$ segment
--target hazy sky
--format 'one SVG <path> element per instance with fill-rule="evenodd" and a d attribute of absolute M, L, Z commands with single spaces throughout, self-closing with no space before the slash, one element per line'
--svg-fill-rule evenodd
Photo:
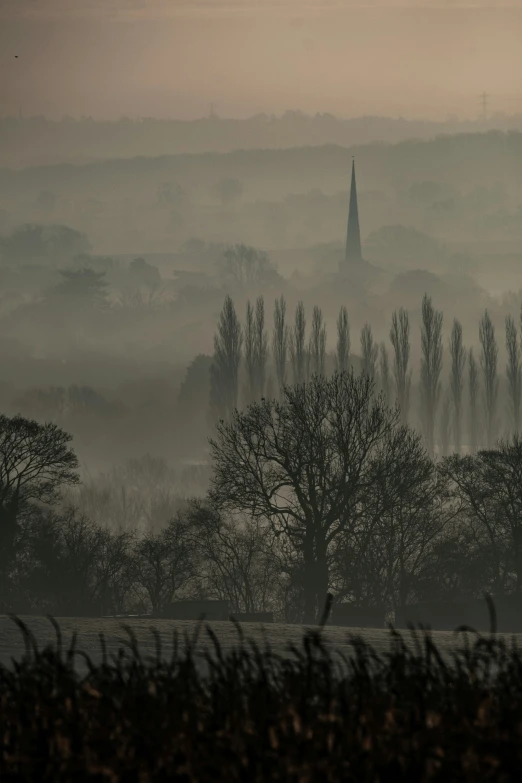
<path fill-rule="evenodd" d="M 208 114 L 212 102 L 218 115 L 243 116 L 258 112 L 279 113 L 289 108 L 313 113 L 327 111 L 345 116 L 380 114 L 445 118 L 449 113 L 474 118 L 480 111 L 478 95 L 486 89 L 491 111 L 522 112 L 522 0 L 375 0 L 324 0 L 320 3 L 307 0 L 35 0 L 0 0 L 0 112 L 53 115 L 194 117 Z"/>

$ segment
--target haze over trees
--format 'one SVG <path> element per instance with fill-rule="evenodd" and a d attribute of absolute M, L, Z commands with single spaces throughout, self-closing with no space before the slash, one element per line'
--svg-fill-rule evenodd
<path fill-rule="evenodd" d="M 285 386 L 287 378 L 287 370 L 288 356 L 290 333 L 290 329 L 287 323 L 286 312 L 286 301 L 283 296 L 275 300 L 274 315 L 273 340 L 272 345 L 276 375 L 279 391 Z"/>
<path fill-rule="evenodd" d="M 327 0 L 193 0 L 83 0 L 0 0 L 2 99 L 0 115 L 0 732 L 0 780 L 77 779 L 279 782 L 516 781 L 521 762 L 522 638 L 522 115 L 502 114 L 517 102 L 506 86 L 522 66 L 520 1 L 456 0 Z M 440 114 L 444 121 L 372 116 L 377 110 Z M 136 114 L 113 121 L 65 116 L 70 111 Z M 287 99 L 308 109 L 245 116 L 254 106 L 280 110 Z M 367 115 L 342 119 L 323 110 L 328 106 Z M 38 106 L 62 120 L 26 116 Z"/>
<path fill-rule="evenodd" d="M 2 599 L 6 610 L 105 614 L 131 611 L 161 614 L 173 599 L 210 597 L 228 600 L 234 612 L 272 611 L 281 620 L 312 623 L 320 619 L 327 591 L 353 606 L 393 612 L 408 602 L 479 596 L 485 589 L 504 595 L 519 591 L 516 490 L 521 408 L 519 256 L 520 224 L 520 133 L 491 132 L 370 145 L 371 123 L 291 115 L 240 122 L 90 124 L 95 150 L 110 149 L 114 159 L 3 171 L 0 183 L 0 398 L 5 434 L 0 450 L 9 464 L 14 431 L 38 455 L 42 431 L 63 452 L 53 491 L 24 495 L 11 478 L 28 468 L 24 457 L 10 477 L 0 474 L 0 521 L 7 533 L 2 540 Z M 356 153 L 364 264 L 339 276 L 348 203 L 349 166 Z M 166 151 L 198 148 L 212 124 L 232 135 L 203 154 L 121 160 L 123 138 L 136 151 L 161 128 L 175 131 Z M 64 157 L 88 125 L 56 123 L 65 146 L 51 154 Z M 318 144 L 320 138 L 346 144 L 348 130 L 366 142 L 355 149 Z M 1 121 L 0 129 L 39 128 L 38 121 Z M 377 121 L 390 137 L 404 132 L 404 122 Z M 246 140 L 244 149 L 219 155 L 236 133 Z"/>
<path fill-rule="evenodd" d="M 513 430 L 517 435 L 520 430 L 520 412 L 522 388 L 522 373 L 520 349 L 519 336 L 514 320 L 511 316 L 507 316 L 505 324 L 506 348 L 508 356 L 508 360 L 506 368 L 506 373 L 508 384 L 508 390 L 512 419 Z"/>
<path fill-rule="evenodd" d="M 67 261 L 74 256 L 87 253 L 91 250 L 90 243 L 84 234 L 65 225 L 50 225 L 26 224 L 15 229 L 0 239 L 0 251 L 7 261 L 15 263 L 27 262 L 42 263 L 55 266 Z"/>
<path fill-rule="evenodd" d="M 306 303 L 293 295 L 293 318 L 289 318 L 288 290 L 273 299 L 272 319 L 263 293 L 251 298 L 248 284 L 225 296 L 215 325 L 214 352 L 191 361 L 180 386 L 177 405 L 189 432 L 199 428 L 202 445 L 211 433 L 209 472 L 191 491 L 172 489 L 177 477 L 165 461 L 151 457 L 79 482 L 79 464 L 64 428 L 80 419 L 88 433 L 97 417 L 116 415 L 115 401 L 86 386 L 53 387 L 25 392 L 24 404 L 55 420 L 45 425 L 17 416 L 3 416 L 0 450 L 6 475 L 1 475 L 2 577 L 6 608 L 108 613 L 136 610 L 161 614 L 172 600 L 203 595 L 228 600 L 234 612 L 272 611 L 288 621 L 314 623 L 321 617 L 327 592 L 355 606 L 395 611 L 415 600 L 476 596 L 486 588 L 500 595 L 520 591 L 515 486 L 519 467 L 520 347 L 515 318 L 509 313 L 504 320 L 506 355 L 505 378 L 499 377 L 499 346 L 489 310 L 480 315 L 475 341 L 454 318 L 444 352 L 444 317 L 427 294 L 412 314 L 402 307 L 392 312 L 388 326 L 380 324 L 381 342 L 369 321 L 362 326 L 357 353 L 353 353 L 348 306 L 329 312 L 314 304 L 308 321 Z M 46 296 L 101 319 L 111 312 L 104 271 L 81 267 L 59 273 L 59 281 Z M 132 279 L 158 281 L 158 271 L 138 256 L 129 266 Z M 265 256 L 235 248 L 227 261 L 255 263 Z M 233 298 L 244 303 L 244 319 Z"/>
<path fill-rule="evenodd" d="M 347 307 L 343 305 L 340 310 L 337 322 L 337 335 L 336 358 L 336 367 L 339 372 L 343 372 L 348 369 L 349 365 L 350 349 L 351 345 L 350 338 L 350 331 Z"/>
<path fill-rule="evenodd" d="M 30 117 L 2 117 L 0 123 L 1 165 L 10 165 L 14 160 L 19 167 L 64 160 L 68 162 L 76 157 L 84 160 L 87 146 L 92 158 L 100 160 L 148 155 L 153 149 L 157 155 L 203 152 L 210 150 L 229 152 L 237 149 L 280 148 L 313 144 L 354 144 L 363 144 L 377 141 L 393 143 L 410 139 L 428 139 L 445 134 L 481 132 L 484 128 L 505 130 L 522 129 L 520 117 L 498 116 L 487 121 L 450 119 L 440 122 L 402 118 L 370 117 L 342 119 L 325 112 L 310 116 L 298 111 L 288 111 L 279 116 L 256 115 L 245 119 L 206 117 L 188 122 L 155 118 L 123 119 L 113 122 L 89 118 L 74 119 L 70 117 L 57 121 L 40 116 Z"/>
<path fill-rule="evenodd" d="M 321 616 L 327 591 L 355 606 L 397 611 L 412 601 L 476 596 L 486 589 L 499 596 L 519 592 L 522 575 L 517 528 L 522 451 L 517 434 L 485 452 L 432 459 L 420 434 L 400 421 L 400 409 L 388 407 L 369 376 L 352 369 L 326 376 L 312 375 L 306 383 L 284 386 L 280 397 L 257 400 L 218 423 L 211 445 L 213 470 L 209 493 L 198 500 L 160 498 L 163 466 L 149 459 L 150 507 L 136 491 L 140 467 L 131 465 L 113 499 L 127 495 L 119 516 L 114 517 L 106 490 L 99 492 L 95 481 L 78 487 L 78 464 L 68 436 L 56 426 L 3 417 L 0 453 L 5 470 L 2 476 L 2 604 L 5 610 L 111 614 L 137 610 L 161 613 L 172 600 L 203 595 L 228 600 L 233 612 L 274 611 L 277 617 L 294 622 L 316 623 Z"/>
<path fill-rule="evenodd" d="M 224 416 L 230 418 L 238 405 L 238 375 L 243 343 L 243 336 L 242 329 L 238 321 L 233 302 L 231 298 L 227 296 L 220 318 L 219 328 L 214 340 L 214 359 L 211 369 L 211 396 L 213 407 Z"/>
<path fill-rule="evenodd" d="M 422 418 L 427 449 L 430 454 L 434 454 L 434 443 L 435 421 L 440 395 L 440 376 L 442 369 L 442 323 L 443 317 L 441 312 L 435 311 L 430 298 L 425 295 L 422 304 L 422 321 L 421 344 L 422 355 L 421 364 L 421 383 L 420 388 L 421 394 Z"/>
<path fill-rule="evenodd" d="M 409 368 L 410 348 L 410 327 L 408 314 L 401 308 L 398 313 L 394 312 L 392 318 L 392 324 L 390 332 L 390 340 L 394 351 L 393 372 L 395 381 L 396 395 L 403 422 L 406 422 L 408 418 L 410 397 L 411 375 Z"/>
<path fill-rule="evenodd" d="M 484 410 L 486 418 L 486 443 L 488 448 L 492 447 L 494 439 L 494 434 L 496 427 L 496 417 L 498 390 L 497 365 L 498 349 L 495 336 L 495 330 L 487 309 L 480 321 L 479 330 L 479 338 L 481 346 L 481 353 L 480 360 L 483 376 L 484 400 Z"/>
<path fill-rule="evenodd" d="M 452 403 L 455 446 L 456 453 L 460 453 L 461 449 L 462 423 L 462 399 L 464 380 L 464 373 L 466 358 L 466 352 L 462 340 L 462 326 L 458 320 L 454 319 L 451 333 L 450 342 L 451 371 L 450 380 L 450 390 Z"/>

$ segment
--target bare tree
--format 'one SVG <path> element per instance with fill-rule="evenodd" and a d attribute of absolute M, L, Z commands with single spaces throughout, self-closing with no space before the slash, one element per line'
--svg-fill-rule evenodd
<path fill-rule="evenodd" d="M 237 407 L 238 399 L 238 376 L 242 350 L 243 338 L 241 326 L 238 320 L 232 299 L 227 296 L 221 313 L 217 332 L 214 337 L 214 357 L 211 369 L 211 408 L 221 418 L 230 418 Z"/>
<path fill-rule="evenodd" d="M 96 605 L 96 581 L 95 577 L 99 555 L 108 532 L 70 506 L 61 517 L 58 523 L 63 559 L 59 572 L 60 583 L 64 590 L 64 594 L 62 599 L 65 613 L 78 614 L 87 613 L 100 610 Z"/>
<path fill-rule="evenodd" d="M 274 532 L 288 541 L 301 557 L 304 589 L 305 621 L 315 622 L 323 608 L 330 582 L 329 569 L 332 549 L 342 532 L 356 525 L 358 510 L 371 487 L 372 459 L 378 450 L 383 461 L 385 454 L 390 453 L 389 467 L 393 462 L 393 449 L 383 449 L 387 436 L 397 428 L 397 415 L 385 406 L 380 397 L 374 397 L 372 381 L 366 376 L 356 377 L 350 372 L 334 375 L 330 380 L 316 375 L 306 384 L 285 388 L 282 401 L 267 400 L 236 413 L 231 423 L 219 422 L 216 440 L 210 441 L 215 470 L 211 485 L 210 499 L 218 508 L 244 512 L 269 521 Z"/>
<path fill-rule="evenodd" d="M 312 317 L 312 324 L 309 349 L 309 359 L 311 372 L 318 375 L 324 375 L 325 367 L 326 339 L 327 338 L 325 325 L 324 325 L 322 312 L 319 307 L 314 306 Z"/>
<path fill-rule="evenodd" d="M 282 295 L 280 299 L 276 299 L 274 313 L 273 348 L 273 352 L 276 374 L 279 390 L 283 388 L 286 383 L 287 362 L 287 358 L 289 338 L 289 328 L 286 322 L 286 301 Z"/>
<path fill-rule="evenodd" d="M 34 503 L 52 505 L 57 501 L 62 487 L 76 484 L 80 481 L 77 474 L 78 460 L 70 445 L 72 437 L 54 424 L 48 423 L 43 425 L 18 415 L 11 418 L 0 414 L 0 575 L 3 571 L 13 554 L 21 517 Z"/>
<path fill-rule="evenodd" d="M 442 325 L 443 317 L 442 312 L 434 310 L 431 299 L 425 294 L 422 303 L 421 350 L 420 392 L 421 398 L 421 416 L 423 424 L 426 446 L 430 456 L 434 455 L 434 442 L 435 420 L 440 394 L 440 376 L 442 368 Z"/>
<path fill-rule="evenodd" d="M 451 510 L 447 501 L 446 483 L 427 453 L 418 435 L 404 427 L 394 437 L 393 462 L 387 456 L 384 469 L 379 459 L 375 460 L 371 498 L 364 508 L 360 523 L 352 537 L 344 537 L 339 550 L 339 582 L 336 586 L 340 595 L 350 597 L 361 603 L 385 606 L 395 610 L 410 602 L 421 598 L 427 575 L 433 569 L 436 544 L 442 540 L 444 532 L 451 518 Z"/>
<path fill-rule="evenodd" d="M 473 353 L 473 349 L 469 348 L 469 357 L 468 368 L 469 402 L 469 423 L 470 445 L 470 450 L 472 454 L 476 453 L 478 445 L 478 425 L 479 381 L 477 364 Z"/>
<path fill-rule="evenodd" d="M 24 523 L 23 549 L 20 553 L 19 567 L 9 574 L 9 582 L 16 585 L 29 600 L 32 608 L 40 612 L 51 611 L 61 616 L 95 614 L 100 611 L 96 596 L 96 571 L 106 532 L 72 508 L 63 509 L 62 513 L 57 513 L 52 509 L 34 508 Z M 9 595 L 2 591 L 2 605 L 9 605 Z"/>
<path fill-rule="evenodd" d="M 212 189 L 212 193 L 220 200 L 223 206 L 229 207 L 231 206 L 241 199 L 244 189 L 243 184 L 238 179 L 226 177 L 221 179 L 216 182 Z"/>
<path fill-rule="evenodd" d="M 131 459 L 93 477 L 86 475 L 81 485 L 66 499 L 99 526 L 110 528 L 115 531 L 134 531 L 143 534 L 162 530 L 183 504 L 187 493 L 199 491 L 194 487 L 189 489 L 190 478 L 185 470 L 183 476 L 179 477 L 164 458 L 145 455 L 138 459 Z"/>
<path fill-rule="evenodd" d="M 508 357 L 508 362 L 506 368 L 506 372 L 508 384 L 508 393 L 510 402 L 512 421 L 512 426 L 514 434 L 518 434 L 520 429 L 520 416 L 522 385 L 522 372 L 520 347 L 517 330 L 514 320 L 510 315 L 505 320 L 506 342 L 506 346 Z"/>
<path fill-rule="evenodd" d="M 179 590 L 185 586 L 194 575 L 193 551 L 186 524 L 181 514 L 178 514 L 159 535 L 149 534 L 136 543 L 134 556 L 135 566 L 135 583 L 140 596 L 144 595 L 154 614 L 160 612 L 175 598 Z"/>
<path fill-rule="evenodd" d="M 304 305 L 301 300 L 296 307 L 295 316 L 295 322 L 290 337 L 290 351 L 293 373 L 293 378 L 294 384 L 301 384 L 306 381 L 307 359 L 307 352 L 305 343 L 306 323 Z"/>
<path fill-rule="evenodd" d="M 233 612 L 255 612 L 268 611 L 272 609 L 276 583 L 280 577 L 273 551 L 271 532 L 263 520 L 246 515 L 239 518 L 229 519 L 206 503 L 194 502 L 189 509 L 187 517 L 192 533 L 194 547 L 198 554 L 198 565 L 200 588 L 204 593 L 229 602 Z"/>
<path fill-rule="evenodd" d="M 100 538 L 99 534 L 100 526 L 95 523 L 72 506 L 66 506 L 59 520 L 59 526 L 64 545 L 67 559 L 76 575 L 79 585 L 85 587 L 88 580 L 88 575 L 91 571 L 96 558 Z M 82 590 L 80 586 L 80 595 Z"/>
<path fill-rule="evenodd" d="M 75 454 L 69 444 L 73 438 L 54 424 L 40 424 L 17 415 L 11 418 L 0 414 L 0 509 L 5 509 L 7 504 L 19 511 L 23 504 L 33 501 L 50 505 L 56 501 L 61 486 L 75 484 L 80 481 L 77 474 L 78 462 Z"/>
<path fill-rule="evenodd" d="M 461 417 L 464 365 L 465 367 L 466 352 L 463 346 L 462 335 L 462 326 L 456 318 L 453 323 L 450 341 L 451 366 L 450 387 L 453 415 L 454 446 L 456 453 L 461 453 L 462 428 Z"/>
<path fill-rule="evenodd" d="M 486 310 L 480 321 L 479 330 L 479 338 L 481 345 L 481 365 L 484 383 L 484 408 L 486 419 L 486 425 L 487 447 L 491 448 L 494 442 L 496 421 L 496 410 L 498 390 L 497 363 L 498 353 L 498 349 L 495 337 L 495 331 L 491 319 L 487 310 Z"/>
<path fill-rule="evenodd" d="M 369 377 L 373 381 L 376 375 L 376 369 L 378 353 L 378 346 L 374 341 L 371 327 L 369 324 L 365 324 L 361 331 L 360 344 L 361 342 L 361 372 Z"/>
<path fill-rule="evenodd" d="M 384 343 L 385 342 L 381 342 L 379 352 L 379 373 L 380 387 L 383 394 L 386 405 L 391 406 L 391 382 L 389 360 L 388 352 Z"/>
<path fill-rule="evenodd" d="M 499 593 L 509 592 L 522 593 L 522 440 L 516 435 L 507 442 L 501 442 L 493 449 L 485 450 L 472 457 L 452 457 L 445 463 L 445 468 L 453 483 L 453 493 L 461 506 L 461 514 L 472 530 L 475 542 L 483 552 L 486 569 L 482 576 L 482 584 Z"/>
<path fill-rule="evenodd" d="M 269 398 L 273 398 L 276 396 L 275 393 L 273 378 L 272 374 L 270 374 L 267 381 L 266 386 L 265 396 Z"/>
<path fill-rule="evenodd" d="M 107 530 L 101 530 L 99 534 L 100 544 L 94 568 L 95 576 L 95 599 L 99 606 L 102 614 L 121 614 L 124 610 L 134 582 L 134 564 L 132 554 L 132 549 L 134 541 L 134 534 L 126 531 L 114 532 Z"/>
<path fill-rule="evenodd" d="M 218 269 L 222 277 L 230 284 L 243 288 L 252 288 L 280 282 L 280 277 L 266 252 L 244 245 L 234 245 L 226 250 L 218 262 Z"/>
<path fill-rule="evenodd" d="M 337 339 L 336 362 L 336 368 L 338 372 L 342 372 L 348 369 L 349 365 L 350 345 L 350 332 L 347 308 L 342 305 L 337 321 Z"/>
<path fill-rule="evenodd" d="M 408 369 L 410 354 L 410 329 L 408 313 L 401 307 L 400 310 L 393 313 L 392 318 L 392 324 L 390 332 L 390 338 L 394 351 L 393 373 L 395 381 L 397 402 L 399 406 L 403 423 L 407 422 L 409 411 L 409 404 L 411 380 L 411 373 Z"/>

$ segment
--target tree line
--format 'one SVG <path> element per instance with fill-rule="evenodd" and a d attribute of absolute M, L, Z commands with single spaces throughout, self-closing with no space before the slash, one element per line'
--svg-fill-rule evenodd
<path fill-rule="evenodd" d="M 214 597 L 228 600 L 233 611 L 255 611 L 257 607 L 277 603 L 273 589 L 275 563 L 258 521 L 246 518 L 242 526 L 233 525 L 229 519 L 197 500 L 188 501 L 160 526 L 143 531 L 125 524 L 115 528 L 91 519 L 68 501 L 66 490 L 80 483 L 77 457 L 71 445 L 71 436 L 53 423 L 42 424 L 22 417 L 0 415 L 0 610 L 20 613 L 49 612 L 60 615 L 90 615 L 117 614 L 130 611 L 159 613 L 176 597 Z"/>
<path fill-rule="evenodd" d="M 412 339 L 409 313 L 402 308 L 392 314 L 388 341 L 376 341 L 370 323 L 361 328 L 358 346 L 353 345 L 347 308 L 342 306 L 337 317 L 335 350 L 327 351 L 327 331 L 322 310 L 317 305 L 313 308 L 309 330 L 303 301 L 298 303 L 292 318 L 288 315 L 286 302 L 283 296 L 275 300 L 271 338 L 266 323 L 264 297 L 258 297 L 254 305 L 247 301 L 245 322 L 241 323 L 231 297 L 226 297 L 215 332 L 210 391 L 210 411 L 213 422 L 230 419 L 237 407 L 271 396 L 279 397 L 287 383 L 302 384 L 314 374 L 325 376 L 353 368 L 373 380 L 388 406 L 398 405 L 402 424 L 414 421 L 421 431 L 428 454 L 475 453 L 482 447 L 492 448 L 500 433 L 509 436 L 520 432 L 522 389 L 521 336 L 522 314 L 518 324 L 510 314 L 505 321 L 505 343 L 507 359 L 504 377 L 500 371 L 498 338 L 488 310 L 479 318 L 478 335 L 479 350 L 465 346 L 462 327 L 458 319 L 453 320 L 447 346 L 443 339 L 443 313 L 435 308 L 430 297 L 425 295 L 421 304 L 420 367 L 412 389 L 413 368 L 411 359 Z M 499 385 L 502 380 L 506 400 L 499 399 Z M 418 398 L 418 409 L 412 410 L 413 390 Z"/>
<path fill-rule="evenodd" d="M 327 593 L 359 607 L 380 607 L 391 612 L 417 600 L 478 596 L 484 589 L 496 595 L 520 592 L 522 576 L 522 442 L 517 435 L 488 450 L 433 459 L 421 435 L 404 422 L 399 406 L 391 407 L 369 373 L 356 373 L 352 368 L 328 375 L 314 372 L 305 383 L 284 385 L 277 396 L 255 400 L 218 423 L 211 444 L 213 471 L 209 492 L 203 499 L 186 501 L 160 528 L 143 533 L 130 529 L 112 529 L 63 504 L 63 489 L 78 482 L 78 463 L 67 434 L 53 424 L 39 424 L 20 417 L 0 417 L 0 553 L 1 603 L 4 611 L 68 614 L 116 614 L 134 611 L 160 613 L 174 599 L 189 597 L 228 599 L 232 612 L 273 611 L 278 618 L 291 622 L 317 622 Z"/>

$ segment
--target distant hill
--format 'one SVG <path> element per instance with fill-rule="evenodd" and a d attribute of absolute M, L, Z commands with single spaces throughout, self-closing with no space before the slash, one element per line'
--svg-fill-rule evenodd
<path fill-rule="evenodd" d="M 347 189 L 352 155 L 356 157 L 360 190 L 387 187 L 403 190 L 413 184 L 434 182 L 457 188 L 483 186 L 491 187 L 501 182 L 505 188 L 510 183 L 518 192 L 522 178 L 522 132 L 491 131 L 486 133 L 446 135 L 424 140 L 408 140 L 393 145 L 374 143 L 345 147 L 337 145 L 242 150 L 226 153 L 213 152 L 164 156 L 121 157 L 77 165 L 63 164 L 30 167 L 20 170 L 6 167 L 0 170 L 0 194 L 11 197 L 27 188 L 44 187 L 50 191 L 59 190 L 61 194 L 80 189 L 106 197 L 106 188 L 122 190 L 122 196 L 141 187 L 156 188 L 160 182 L 174 183 L 193 192 L 202 187 L 208 187 L 221 177 L 236 177 L 247 185 L 248 199 L 291 193 L 308 193 L 316 187 L 324 193 Z M 421 202 L 417 194 L 411 194 L 415 201 Z"/>
<path fill-rule="evenodd" d="M 431 139 L 346 146 L 334 145 L 198 153 L 150 157 L 116 158 L 75 165 L 60 164 L 19 169 L 0 168 L 0 236 L 9 234 L 21 224 L 61 224 L 85 234 L 98 255 L 172 253 L 192 238 L 211 244 L 245 243 L 271 251 L 345 241 L 348 189 L 352 154 L 356 158 L 361 226 L 366 259 L 373 263 L 386 257 L 392 264 L 396 258 L 414 268 L 438 259 L 423 246 L 419 233 L 440 242 L 492 243 L 498 253 L 501 243 L 509 243 L 509 252 L 519 252 L 522 235 L 522 132 L 494 132 L 444 135 Z M 238 197 L 230 202 L 222 199 L 216 186 L 225 181 L 236 181 Z M 385 228 L 387 233 L 370 235 Z"/>
<path fill-rule="evenodd" d="M 460 121 L 455 117 L 442 122 L 373 116 L 345 119 L 328 114 L 305 115 L 299 112 L 287 112 L 281 116 L 258 115 L 247 119 L 230 119 L 211 117 L 189 121 L 145 119 L 122 119 L 118 121 L 97 121 L 90 118 L 51 120 L 40 117 L 29 118 L 5 117 L 0 119 L 0 166 L 24 166 L 140 156 L 155 156 L 212 151 L 227 152 L 238 149 L 278 148 L 332 144 L 346 146 L 375 142 L 395 143 L 410 138 L 428 139 L 441 134 L 480 132 L 491 130 L 522 130 L 522 116 L 496 115 L 486 121 Z"/>

